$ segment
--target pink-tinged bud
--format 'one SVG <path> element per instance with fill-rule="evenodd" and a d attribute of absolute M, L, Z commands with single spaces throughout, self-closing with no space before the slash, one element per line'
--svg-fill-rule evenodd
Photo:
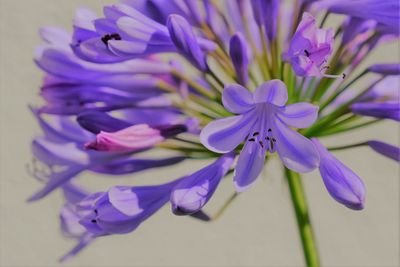
<path fill-rule="evenodd" d="M 96 137 L 96 140 L 85 145 L 85 149 L 91 149 L 101 151 L 123 152 L 126 151 L 135 151 L 151 147 L 158 143 L 162 142 L 165 138 L 161 134 L 160 130 L 149 127 L 147 124 L 138 124 L 116 132 L 105 132 L 101 131 Z"/>

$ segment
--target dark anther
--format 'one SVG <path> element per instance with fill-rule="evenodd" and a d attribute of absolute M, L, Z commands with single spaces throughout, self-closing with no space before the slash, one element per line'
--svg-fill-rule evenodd
<path fill-rule="evenodd" d="M 97 215 L 98 214 L 98 210 L 96 209 L 94 209 L 94 213 Z"/>
<path fill-rule="evenodd" d="M 271 139 L 273 140 L 271 141 L 276 142 L 276 139 L 274 138 Z"/>
<path fill-rule="evenodd" d="M 311 54 L 307 51 L 309 50 L 304 50 L 305 53 L 308 58 L 310 55 Z"/>
<path fill-rule="evenodd" d="M 255 132 L 254 131 L 253 136 L 255 136 L 259 135 L 259 132 Z"/>
<path fill-rule="evenodd" d="M 268 130 L 268 132 L 271 132 L 272 131 L 270 127 Z"/>
<path fill-rule="evenodd" d="M 101 39 L 104 44 L 107 45 L 108 45 L 108 41 L 113 40 L 122 40 L 121 36 L 117 33 L 112 33 L 114 34 L 108 34 L 104 35 Z"/>
<path fill-rule="evenodd" d="M 268 137 L 264 138 L 268 141 L 271 139 Z"/>
<path fill-rule="evenodd" d="M 248 138 L 248 141 L 253 142 L 256 140 L 254 138 L 250 138 L 249 140 Z"/>
<path fill-rule="evenodd" d="M 264 146 L 262 141 L 259 141 L 260 146 L 263 148 Z"/>
<path fill-rule="evenodd" d="M 342 75 L 343 80 L 344 78 L 345 80 L 346 75 L 344 72 Z"/>
<path fill-rule="evenodd" d="M 93 223 L 97 223 L 97 220 L 93 219 L 90 221 Z"/>
<path fill-rule="evenodd" d="M 270 147 L 272 151 L 274 148 L 274 144 L 271 140 L 270 143 Z"/>

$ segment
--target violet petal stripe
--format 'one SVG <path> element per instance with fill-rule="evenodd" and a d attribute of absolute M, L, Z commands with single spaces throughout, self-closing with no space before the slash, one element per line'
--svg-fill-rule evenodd
<path fill-rule="evenodd" d="M 278 154 L 284 165 L 288 168 L 292 170 L 300 173 L 304 173 L 309 172 L 318 167 L 320 159 L 317 151 L 315 147 L 311 141 L 299 133 L 291 129 L 278 119 L 274 122 L 273 129 L 272 129 L 276 139 L 276 149 Z"/>
<path fill-rule="evenodd" d="M 288 98 L 288 96 L 286 86 L 282 81 L 275 79 L 276 80 L 271 80 L 262 84 L 261 86 L 257 88 L 254 94 L 254 99 L 255 103 L 259 103 L 266 102 L 273 104 L 277 106 L 282 106 L 287 102 Z"/>
<path fill-rule="evenodd" d="M 226 85 L 223 91 L 222 97 L 222 101 L 225 108 L 229 111 L 233 113 L 240 114 L 244 113 L 248 111 L 254 107 L 254 103 L 253 96 L 247 89 L 237 84 Z"/>
<path fill-rule="evenodd" d="M 234 176 L 234 184 L 237 192 L 242 192 L 248 189 L 255 181 L 257 179 L 263 168 L 265 160 L 265 149 L 260 146 L 259 143 L 253 142 L 246 142 L 239 156 L 237 165 L 235 169 Z"/>
<path fill-rule="evenodd" d="M 298 128 L 306 128 L 312 125 L 316 120 L 318 115 L 318 111 L 319 107 L 308 103 L 297 103 L 286 106 L 281 110 L 278 111 L 277 115 L 280 120 L 286 124 Z"/>

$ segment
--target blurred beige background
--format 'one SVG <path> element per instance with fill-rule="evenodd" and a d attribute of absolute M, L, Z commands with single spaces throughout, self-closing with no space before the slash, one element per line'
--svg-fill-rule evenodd
<path fill-rule="evenodd" d="M 38 27 L 45 25 L 56 25 L 71 28 L 71 21 L 75 7 L 84 6 L 92 8 L 100 14 L 102 4 L 112 1 L 88 0 L 0 0 L 0 210 L 0 266 L 58 266 L 57 259 L 74 245 L 73 241 L 63 238 L 59 230 L 58 212 L 62 204 L 61 194 L 57 192 L 39 202 L 28 204 L 25 199 L 42 186 L 27 174 L 25 166 L 31 159 L 29 148 L 31 138 L 41 132 L 26 107 L 28 103 L 38 103 L 37 95 L 42 75 L 32 60 L 32 51 L 40 41 L 37 35 Z M 302 266 L 303 258 L 287 187 L 281 174 L 278 162 L 273 161 L 265 170 L 263 176 L 252 189 L 241 195 L 220 220 L 210 224 L 171 215 L 168 206 L 141 226 L 136 232 L 126 235 L 101 238 L 64 266 Z M 328 266 L 399 266 L 399 166 L 393 161 L 385 159 L 367 148 L 359 148 L 351 151 L 337 153 L 338 157 L 362 177 L 368 190 L 365 210 L 357 212 L 346 209 L 332 200 L 328 194 L 317 171 L 305 176 L 304 180 L 323 265 Z M 137 184 L 172 179 L 206 164 L 198 161 L 192 164 L 184 164 L 176 168 L 163 169 L 130 177 L 108 178 L 85 174 L 79 180 L 97 190 L 104 190 L 111 184 Z M 395 144 L 399 144 L 399 127 L 391 121 L 370 128 L 328 140 L 326 144 L 347 144 L 360 139 L 380 139 Z M 391 62 L 399 60 L 399 47 L 393 44 L 382 47 L 368 61 Z M 222 184 L 207 208 L 212 214 L 233 191 L 232 183 L 228 178 Z"/>

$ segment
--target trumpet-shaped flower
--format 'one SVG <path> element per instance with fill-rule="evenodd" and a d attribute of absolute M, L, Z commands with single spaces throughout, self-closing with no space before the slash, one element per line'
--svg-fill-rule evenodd
<path fill-rule="evenodd" d="M 286 87 L 280 80 L 272 80 L 263 84 L 252 94 L 246 88 L 235 84 L 226 86 L 223 92 L 222 99 L 225 108 L 229 111 L 238 115 L 216 120 L 208 124 L 202 131 L 200 137 L 202 142 L 208 149 L 220 153 L 232 152 L 243 140 L 246 140 L 239 157 L 234 176 L 235 186 L 238 191 L 243 191 L 253 183 L 259 175 L 264 165 L 266 152 L 274 153 L 276 151 L 287 168 L 300 172 L 308 172 L 316 168 L 319 162 L 319 156 L 312 142 L 289 127 L 305 128 L 313 124 L 317 117 L 318 107 L 305 103 L 298 103 L 285 106 L 288 97 Z"/>

